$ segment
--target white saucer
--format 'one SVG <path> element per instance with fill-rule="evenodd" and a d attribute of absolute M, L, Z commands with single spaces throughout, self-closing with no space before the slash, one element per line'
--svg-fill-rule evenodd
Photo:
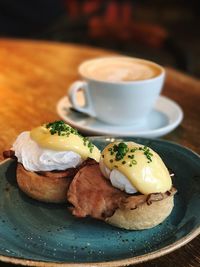
<path fill-rule="evenodd" d="M 83 133 L 93 135 L 108 135 L 140 137 L 151 137 L 149 138 L 159 137 L 165 135 L 175 129 L 181 122 L 183 118 L 183 112 L 179 105 L 175 102 L 164 96 L 160 96 L 157 101 L 154 109 L 149 115 L 147 119 L 145 124 L 139 126 L 134 125 L 126 126 L 112 125 L 104 123 L 103 122 L 71 109 L 71 105 L 67 96 L 65 96 L 58 101 L 57 108 L 57 112 L 60 117 L 69 124 Z"/>

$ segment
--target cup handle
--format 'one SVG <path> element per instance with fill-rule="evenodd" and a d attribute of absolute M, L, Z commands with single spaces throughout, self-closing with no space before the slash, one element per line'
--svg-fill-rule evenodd
<path fill-rule="evenodd" d="M 70 87 L 68 93 L 69 99 L 74 109 L 75 109 L 80 112 L 88 114 L 89 116 L 96 117 L 96 115 L 94 111 L 90 96 L 88 91 L 88 87 L 87 82 L 83 81 L 75 81 Z M 85 106 L 81 107 L 78 102 L 77 98 L 77 94 L 80 89 L 81 91 L 82 89 L 85 100 Z"/>

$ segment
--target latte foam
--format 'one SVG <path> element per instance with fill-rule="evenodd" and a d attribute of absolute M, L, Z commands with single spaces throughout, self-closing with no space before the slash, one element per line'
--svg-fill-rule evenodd
<path fill-rule="evenodd" d="M 123 82 L 138 81 L 142 80 L 151 79 L 161 74 L 161 68 L 156 64 L 152 62 L 143 60 L 125 57 L 111 57 L 107 58 L 101 58 L 93 60 L 88 61 L 82 64 L 80 71 L 82 75 L 88 78 L 103 81 L 114 82 L 118 82 L 122 81 Z"/>

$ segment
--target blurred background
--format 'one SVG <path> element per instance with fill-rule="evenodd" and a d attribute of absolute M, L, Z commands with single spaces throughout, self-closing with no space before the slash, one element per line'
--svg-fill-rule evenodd
<path fill-rule="evenodd" d="M 75 0 L 0 0 L 0 37 L 11 37 L 18 38 L 48 40 L 83 44 L 110 49 L 129 55 L 149 59 L 157 62 L 161 64 L 171 66 L 200 78 L 200 36 L 200 0 L 195 0 L 186 1 L 184 0 L 170 0 L 166 1 L 160 0 L 142 0 L 138 1 L 134 0 L 126 0 L 122 1 L 116 0 L 86 0 L 88 1 Z"/>

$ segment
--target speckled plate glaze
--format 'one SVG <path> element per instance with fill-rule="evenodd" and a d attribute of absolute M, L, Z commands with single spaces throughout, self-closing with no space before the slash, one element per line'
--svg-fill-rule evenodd
<path fill-rule="evenodd" d="M 158 140 L 151 140 L 139 138 L 117 138 L 120 140 L 132 140 L 150 146 L 159 153 L 169 168 L 176 174 L 174 178 L 174 184 L 179 192 L 175 197 L 175 206 L 171 215 L 160 225 L 150 230 L 136 231 L 129 231 L 116 228 L 99 221 L 90 218 L 82 219 L 78 219 L 72 216 L 67 209 L 67 205 L 56 205 L 41 203 L 33 200 L 25 196 L 17 187 L 15 177 L 15 162 L 11 160 L 7 160 L 0 165 L 0 260 L 13 263 L 32 266 L 114 266 L 125 266 L 131 264 L 149 260 L 160 256 L 170 252 L 184 245 L 200 233 L 200 214 L 199 210 L 200 202 L 200 157 L 191 151 L 178 145 L 166 141 Z M 92 137 L 92 141 L 101 149 L 108 143 L 114 140 L 114 138 L 108 137 Z"/>

